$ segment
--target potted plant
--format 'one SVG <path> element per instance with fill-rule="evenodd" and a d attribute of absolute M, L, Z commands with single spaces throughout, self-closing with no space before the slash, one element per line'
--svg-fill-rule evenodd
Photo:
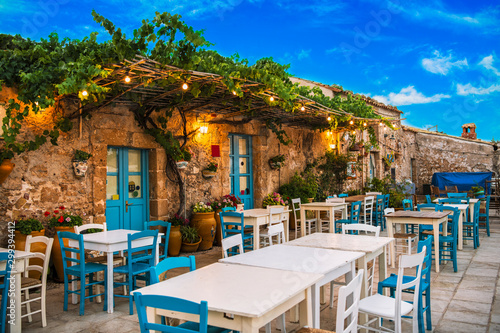
<path fill-rule="evenodd" d="M 88 167 L 88 159 L 93 155 L 91 154 L 80 150 L 76 150 L 74 157 L 72 161 L 73 166 L 75 175 L 78 177 L 84 177 L 86 174 Z"/>
<path fill-rule="evenodd" d="M 269 159 L 269 164 L 272 170 L 273 169 L 278 169 L 282 167 L 284 165 L 285 157 L 283 154 L 279 154 Z"/>
<path fill-rule="evenodd" d="M 471 191 L 472 191 L 476 199 L 477 198 L 484 198 L 484 189 L 483 187 L 476 184 L 478 186 L 473 186 L 471 187 Z"/>
<path fill-rule="evenodd" d="M 182 226 L 180 230 L 181 230 L 182 238 L 182 249 L 181 247 L 182 252 L 194 252 L 198 250 L 201 243 L 203 239 L 202 238 L 199 234 L 197 229 L 195 227 L 187 226 Z"/>
<path fill-rule="evenodd" d="M 168 250 L 168 256 L 178 256 L 180 252 L 182 244 L 182 236 L 180 230 L 181 226 L 189 225 L 189 220 L 184 218 L 177 214 L 167 220 L 171 223 L 171 228 L 169 237 Z"/>
<path fill-rule="evenodd" d="M 188 164 L 192 157 L 192 152 L 190 148 L 188 147 L 183 147 L 178 150 L 174 156 L 176 163 L 178 169 L 183 169 L 187 168 Z"/>
<path fill-rule="evenodd" d="M 216 232 L 216 228 L 217 224 L 215 218 L 213 210 L 210 204 L 202 202 L 198 202 L 192 207 L 193 215 L 191 221 L 191 225 L 197 229 L 199 234 L 202 239 L 201 243 L 199 246 L 199 250 L 207 250 L 212 248 Z"/>
<path fill-rule="evenodd" d="M 55 233 L 53 247 L 51 255 L 52 260 L 55 266 L 57 275 L 57 279 L 60 281 L 64 280 L 62 257 L 59 240 L 57 233 L 59 231 L 74 232 L 74 226 L 80 226 L 83 224 L 83 220 L 81 216 L 74 214 L 66 210 L 64 206 L 60 206 L 52 212 L 47 211 L 43 214 L 47 217 L 51 216 L 48 221 L 48 226 L 55 229 Z M 64 244 L 67 246 L 69 244 Z"/>
<path fill-rule="evenodd" d="M 233 207 L 235 207 L 237 212 L 240 212 L 244 210 L 244 205 L 239 197 L 232 194 L 228 194 L 228 195 L 223 196 L 222 201 L 227 203 L 231 202 Z"/>
<path fill-rule="evenodd" d="M 209 179 L 214 177 L 215 176 L 218 169 L 218 164 L 214 162 L 210 162 L 208 166 L 203 170 L 202 171 L 202 176 L 205 178 Z"/>
<path fill-rule="evenodd" d="M 5 181 L 12 171 L 15 166 L 15 164 L 11 163 L 11 158 L 13 157 L 13 153 L 0 149 L 0 184 L 1 184 Z"/>
<path fill-rule="evenodd" d="M 23 251 L 25 250 L 26 239 L 29 234 L 33 237 L 40 236 L 45 236 L 45 230 L 43 225 L 38 219 L 34 218 L 24 218 L 26 219 L 16 220 L 15 223 L 15 234 L 14 238 L 15 244 L 15 249 Z M 32 252 L 36 252 L 45 253 L 46 245 L 43 243 L 32 243 L 30 250 Z M 39 279 L 42 273 L 35 271 L 29 271 L 29 277 Z M 34 265 L 43 265 L 43 260 L 36 258 L 32 258 L 29 262 Z"/>
<path fill-rule="evenodd" d="M 288 204 L 282 197 L 279 193 L 275 192 L 267 194 L 263 201 L 263 207 L 266 208 L 269 206 L 275 205 L 279 205 L 284 206 L 288 205 Z"/>

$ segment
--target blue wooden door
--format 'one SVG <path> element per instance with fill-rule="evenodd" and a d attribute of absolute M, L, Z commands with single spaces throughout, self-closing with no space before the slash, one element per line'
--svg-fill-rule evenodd
<path fill-rule="evenodd" d="M 229 134 L 230 146 L 230 171 L 231 193 L 241 198 L 245 209 L 252 209 L 254 206 L 253 183 L 252 166 L 252 153 L 251 149 L 252 143 L 251 141 L 252 137 L 247 135 Z"/>
<path fill-rule="evenodd" d="M 149 215 L 148 159 L 146 150 L 135 149 L 119 147 L 109 147 L 107 153 L 106 205 L 106 220 L 108 230 L 122 229 L 141 230 L 143 229 L 144 222 L 148 220 Z"/>

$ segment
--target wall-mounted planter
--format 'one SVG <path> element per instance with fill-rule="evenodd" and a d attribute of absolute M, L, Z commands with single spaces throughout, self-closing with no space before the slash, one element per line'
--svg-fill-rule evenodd
<path fill-rule="evenodd" d="M 271 160 L 269 160 L 269 164 L 272 170 L 273 169 L 280 169 L 282 165 L 281 162 L 274 162 Z"/>
<path fill-rule="evenodd" d="M 202 170 L 202 176 L 206 179 L 210 179 L 216 176 L 217 172 L 213 171 L 206 170 Z"/>
<path fill-rule="evenodd" d="M 75 176 L 80 177 L 85 177 L 86 173 L 88 169 L 88 161 L 83 161 L 73 160 L 72 162 L 74 170 Z"/>
<path fill-rule="evenodd" d="M 16 164 L 11 163 L 9 158 L 2 161 L 2 162 L 0 165 L 0 184 L 4 182 L 10 174 L 12 171 L 15 165 Z"/>
<path fill-rule="evenodd" d="M 187 161 L 177 161 L 176 164 L 178 169 L 183 169 L 187 168 L 189 162 Z"/>

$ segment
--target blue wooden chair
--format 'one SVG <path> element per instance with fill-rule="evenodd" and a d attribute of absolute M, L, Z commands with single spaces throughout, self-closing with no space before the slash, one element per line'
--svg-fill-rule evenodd
<path fill-rule="evenodd" d="M 384 213 L 384 208 L 383 210 L 384 204 L 384 196 L 382 195 L 377 195 L 374 202 L 374 206 L 372 218 L 372 224 L 376 226 L 381 226 L 381 231 L 383 231 L 382 216 Z"/>
<path fill-rule="evenodd" d="M 389 206 L 390 198 L 390 194 L 385 194 L 384 197 L 384 207 L 383 205 L 382 210 L 383 212 L 386 208 L 390 208 Z M 386 227 L 386 219 L 382 214 L 382 221 L 383 225 L 381 226 L 381 230 L 384 230 Z"/>
<path fill-rule="evenodd" d="M 136 284 L 137 276 L 142 275 L 147 285 L 150 279 L 148 275 L 150 268 L 156 264 L 156 249 L 158 237 L 158 230 L 147 230 L 127 235 L 127 241 L 128 245 L 127 250 L 127 264 L 115 267 L 113 273 L 124 274 L 126 278 L 125 281 L 114 282 L 114 288 L 121 286 L 128 286 L 128 295 L 119 295 L 115 294 L 116 297 L 124 297 L 129 299 L 129 307 L 130 315 L 133 315 L 133 297 L 131 292 L 136 289 Z M 149 245 L 133 245 L 136 241 L 147 237 L 152 237 L 153 239 Z"/>
<path fill-rule="evenodd" d="M 490 234 L 490 231 L 489 214 L 490 198 L 492 197 L 489 195 L 487 195 L 485 201 L 485 210 L 483 213 L 481 208 L 480 210 L 479 215 L 479 228 L 481 229 L 485 229 L 489 238 Z"/>
<path fill-rule="evenodd" d="M 62 257 L 64 276 L 64 303 L 63 308 L 66 312 L 68 308 L 68 300 L 69 294 L 76 294 L 79 296 L 80 306 L 79 315 L 84 315 L 84 308 L 85 300 L 100 296 L 104 296 L 104 303 L 103 310 L 107 310 L 107 304 L 109 300 L 107 298 L 107 283 L 113 283 L 107 280 L 107 265 L 96 263 L 85 263 L 85 252 L 83 239 L 83 235 L 70 232 L 62 232 L 58 231 L 57 235 L 60 245 Z M 93 285 L 103 285 L 104 289 L 103 293 L 93 294 Z M 72 290 L 69 289 L 69 283 L 74 281 L 80 281 L 80 289 Z M 94 274 L 99 272 L 104 272 L 104 281 L 94 281 Z M 74 248 L 64 245 L 64 239 L 67 244 L 70 239 L 78 242 L 78 248 Z M 89 283 L 85 282 L 87 274 L 89 277 Z M 73 252 L 76 258 L 69 256 Z M 69 275 L 76 277 L 70 280 Z M 85 295 L 88 288 L 88 296 Z"/>
<path fill-rule="evenodd" d="M 219 213 L 221 222 L 222 234 L 222 239 L 236 234 L 241 234 L 243 240 L 243 244 L 244 250 L 253 250 L 253 233 L 245 232 L 244 221 L 244 214 L 242 213 L 229 211 L 225 212 L 223 211 Z M 233 217 L 238 219 L 238 221 L 230 222 L 223 217 Z M 231 251 L 229 251 L 232 256 L 238 254 L 234 249 Z"/>
<path fill-rule="evenodd" d="M 228 330 L 212 326 L 208 326 L 208 306 L 206 301 L 202 301 L 198 303 L 174 297 L 159 295 L 143 295 L 139 292 L 135 292 L 134 295 L 138 316 L 141 333 L 148 333 L 152 331 L 159 331 L 169 333 L 193 332 L 208 333 L 212 333 L 231 332 Z M 191 322 L 186 322 L 175 327 L 166 325 L 166 323 L 150 323 L 147 318 L 146 307 L 198 315 L 199 317 L 199 323 Z"/>
<path fill-rule="evenodd" d="M 359 220 L 361 208 L 361 201 L 355 201 L 357 202 L 352 202 L 351 205 L 350 215 L 348 219 L 344 219 L 336 220 L 335 223 L 335 232 L 339 234 L 342 230 L 342 224 L 352 224 L 359 223 Z"/>
<path fill-rule="evenodd" d="M 9 264 L 8 260 L 9 260 L 9 252 L 2 252 L 0 255 L 0 262 L 4 262 L 6 268 L 0 269 L 0 293 L 1 297 L 0 310 L 0 333 L 4 333 L 6 330 L 7 319 L 6 321 L 7 304 L 8 296 L 9 292 L 10 278 L 11 271 L 13 264 Z M 12 256 L 15 254 L 12 252 Z"/>
<path fill-rule="evenodd" d="M 475 249 L 480 245 L 479 242 L 479 221 L 480 205 L 480 201 L 479 201 L 474 204 L 473 221 L 464 221 L 463 224 L 463 238 L 464 240 L 468 239 L 472 239 L 473 241 L 474 249 Z"/>
<path fill-rule="evenodd" d="M 418 246 L 418 252 L 421 252 L 424 246 L 426 247 L 426 252 L 423 263 L 424 263 L 424 267 L 422 268 L 419 297 L 418 301 L 420 305 L 418 311 L 419 333 L 425 333 L 424 322 L 423 316 L 425 312 L 427 330 L 432 330 L 431 309 L 431 297 L 430 293 L 431 281 L 432 251 L 433 236 L 430 235 L 424 240 L 419 241 Z M 383 288 L 390 288 L 391 297 L 394 297 L 397 284 L 397 274 L 391 274 L 391 276 L 378 283 L 378 291 L 379 295 L 383 292 Z M 412 276 L 403 276 L 403 284 L 415 278 Z M 414 288 L 410 288 L 404 292 L 414 292 Z M 425 296 L 425 307 L 423 301 L 423 296 Z"/>
<path fill-rule="evenodd" d="M 440 204 L 432 203 L 429 203 L 425 204 L 418 204 L 417 207 L 417 211 L 419 211 L 422 209 L 426 209 L 433 208 L 435 212 L 436 211 L 440 211 L 442 209 L 442 205 Z M 428 231 L 433 231 L 433 226 L 431 225 L 419 225 L 419 240 L 424 240 L 427 235 L 423 232 L 425 231 L 430 232 Z M 440 231 L 442 227 L 440 224 Z"/>
<path fill-rule="evenodd" d="M 402 202 L 403 207 L 404 211 L 413 211 L 414 209 L 413 205 L 413 201 L 410 199 L 403 199 Z"/>
<path fill-rule="evenodd" d="M 339 194 L 338 197 L 340 198 L 344 198 L 350 196 L 348 194 L 342 193 L 343 194 Z"/>
<path fill-rule="evenodd" d="M 432 203 L 431 195 L 427 195 L 429 194 L 425 195 L 426 199 L 426 203 L 430 203 L 428 204 Z"/>
<path fill-rule="evenodd" d="M 168 246 L 169 238 L 171 227 L 171 223 L 166 221 L 158 220 L 156 221 L 148 221 L 144 222 L 144 230 L 148 230 L 152 227 L 160 226 L 161 227 L 165 227 L 165 231 L 164 235 L 161 236 L 159 245 L 160 249 L 160 253 L 159 258 L 160 261 L 166 258 L 167 258 L 168 252 Z M 161 249 L 163 249 L 163 255 L 162 253 L 161 255 L 162 251 Z"/>
<path fill-rule="evenodd" d="M 459 209 L 454 207 L 447 206 L 443 206 L 442 209 L 444 211 L 450 211 L 454 213 L 451 216 L 451 221 L 448 222 L 448 232 L 447 236 L 440 236 L 439 241 L 440 247 L 439 252 L 439 265 L 443 261 L 452 261 L 454 270 L 454 272 L 457 272 L 457 255 L 458 233 L 458 226 L 459 218 L 461 213 Z"/>
<path fill-rule="evenodd" d="M 456 193 L 448 192 L 447 194 L 448 198 L 467 198 L 467 193 Z"/>
<path fill-rule="evenodd" d="M 189 268 L 189 271 L 192 271 L 196 269 L 196 264 L 194 255 L 187 257 L 170 257 L 158 263 L 156 266 L 150 267 L 150 284 L 154 284 L 159 282 L 159 278 L 161 274 L 165 273 L 172 269 L 179 268 Z"/>

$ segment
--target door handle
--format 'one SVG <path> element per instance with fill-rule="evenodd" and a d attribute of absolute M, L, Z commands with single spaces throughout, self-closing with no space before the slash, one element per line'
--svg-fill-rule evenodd
<path fill-rule="evenodd" d="M 133 203 L 128 204 L 130 203 L 127 201 L 126 202 L 126 213 L 128 213 L 128 207 L 131 205 L 133 205 Z"/>

